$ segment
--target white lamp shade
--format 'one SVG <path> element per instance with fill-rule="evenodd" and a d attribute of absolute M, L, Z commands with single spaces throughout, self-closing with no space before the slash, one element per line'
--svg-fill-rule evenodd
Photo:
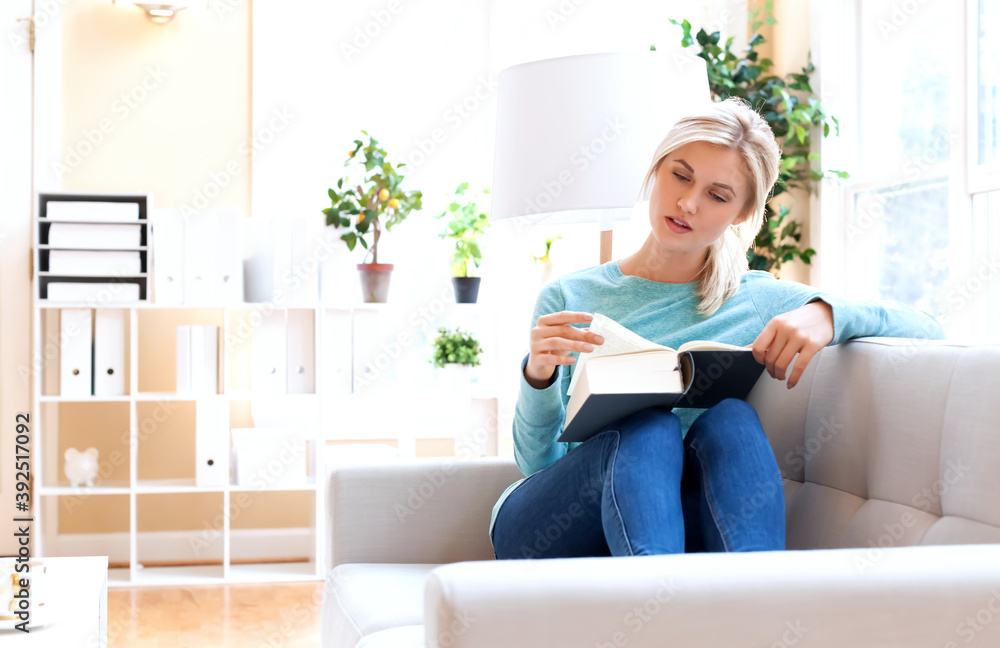
<path fill-rule="evenodd" d="M 609 212 L 617 220 L 627 220 L 639 196 L 641 185 L 658 144 L 677 121 L 711 101 L 705 61 L 683 49 L 673 51 L 625 52 L 580 55 L 525 63 L 502 70 L 499 77 L 498 104 L 491 214 L 493 220 L 526 216 L 529 222 L 552 224 L 609 221 Z"/>

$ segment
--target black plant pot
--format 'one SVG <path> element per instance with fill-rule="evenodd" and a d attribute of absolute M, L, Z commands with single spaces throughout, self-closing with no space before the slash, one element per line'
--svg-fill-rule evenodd
<path fill-rule="evenodd" d="M 452 277 L 453 286 L 456 300 L 456 303 L 476 303 L 477 301 L 481 277 Z"/>

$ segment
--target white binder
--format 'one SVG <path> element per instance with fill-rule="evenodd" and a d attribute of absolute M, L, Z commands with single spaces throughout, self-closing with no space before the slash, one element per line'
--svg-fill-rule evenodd
<path fill-rule="evenodd" d="M 217 301 L 227 304 L 239 303 L 243 301 L 243 288 L 242 215 L 237 210 L 227 210 L 214 213 L 215 249 L 214 247 L 215 265 L 211 280 Z"/>
<path fill-rule="evenodd" d="M 189 395 L 192 393 L 191 372 L 191 326 L 182 325 L 177 327 L 176 347 L 176 391 L 178 395 Z"/>
<path fill-rule="evenodd" d="M 314 310 L 290 309 L 287 312 L 287 332 L 286 336 L 287 344 L 286 348 L 287 356 L 287 393 L 315 393 L 315 327 Z"/>
<path fill-rule="evenodd" d="M 267 316 L 263 317 L 257 325 L 252 328 L 251 337 L 251 389 L 256 392 L 269 393 L 286 393 L 286 351 L 284 311 L 273 311 Z"/>
<path fill-rule="evenodd" d="M 126 311 L 114 309 L 97 309 L 94 314 L 94 396 L 119 396 L 125 394 L 125 325 Z"/>
<path fill-rule="evenodd" d="M 179 210 L 165 209 L 152 210 L 151 222 L 153 290 L 154 302 L 162 304 L 182 304 L 184 300 L 184 238 L 183 219 Z"/>
<path fill-rule="evenodd" d="M 190 347 L 191 391 L 197 395 L 218 394 L 218 326 L 200 326 L 196 325 L 190 327 Z"/>
<path fill-rule="evenodd" d="M 60 340 L 61 344 L 60 361 L 60 394 L 64 396 L 92 396 L 92 313 L 90 309 L 61 309 L 60 314 Z"/>
<path fill-rule="evenodd" d="M 184 303 L 194 305 L 207 305 L 215 303 L 216 299 L 214 278 L 216 271 L 217 242 L 215 235 L 215 219 L 212 213 L 202 212 L 189 216 L 184 224 Z"/>
<path fill-rule="evenodd" d="M 319 301 L 319 280 L 321 257 L 326 257 L 326 251 L 319 247 L 319 239 L 324 235 L 325 220 L 311 216 L 296 216 L 291 218 L 290 237 L 289 304 L 311 306 Z"/>
<path fill-rule="evenodd" d="M 196 487 L 214 487 L 226 485 L 229 481 L 230 437 L 229 426 L 229 402 L 225 398 L 202 398 L 195 403 L 196 462 Z"/>
<path fill-rule="evenodd" d="M 205 211 L 190 216 L 184 223 L 184 301 L 188 304 L 240 303 L 243 297 L 242 278 L 242 218 L 238 211 L 224 210 L 220 211 Z"/>
<path fill-rule="evenodd" d="M 325 315 L 324 319 L 325 323 L 323 353 L 323 360 L 321 367 L 325 384 L 330 386 L 330 393 L 335 397 L 350 396 L 352 388 L 352 335 L 351 326 L 352 316 L 350 311 L 330 309 Z"/>

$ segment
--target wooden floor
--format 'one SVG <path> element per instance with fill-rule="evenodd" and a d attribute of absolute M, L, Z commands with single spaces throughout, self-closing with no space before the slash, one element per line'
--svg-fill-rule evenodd
<path fill-rule="evenodd" d="M 224 648 L 248 647 L 287 648 L 313 648 L 320 645 L 320 623 L 323 583 L 319 581 L 313 583 L 131 588 L 108 589 L 108 648 L 197 648 L 201 647 Z"/>

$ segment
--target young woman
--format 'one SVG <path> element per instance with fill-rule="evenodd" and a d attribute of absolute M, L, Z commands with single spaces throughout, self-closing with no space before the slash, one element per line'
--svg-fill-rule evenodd
<path fill-rule="evenodd" d="M 583 443 L 560 443 L 572 366 L 578 353 L 590 351 L 604 340 L 584 327 L 598 311 L 651 341 L 675 348 L 686 341 L 699 339 L 748 346 L 770 376 L 794 387 L 811 358 L 825 346 L 861 336 L 945 337 L 939 325 L 928 315 L 895 302 L 849 301 L 747 267 L 746 254 L 762 224 L 765 202 L 778 176 L 780 151 L 768 124 L 744 102 L 728 99 L 680 121 L 658 146 L 642 186 L 649 198 L 650 233 L 640 250 L 623 259 L 569 274 L 545 286 L 537 298 L 513 427 L 515 458 L 525 478 L 508 487 L 494 508 L 489 531 L 497 559 L 657 554 L 705 551 L 755 551 L 785 548 L 784 496 L 781 474 L 754 409 L 743 401 L 727 400 L 707 410 L 649 408 L 620 419 Z"/>

